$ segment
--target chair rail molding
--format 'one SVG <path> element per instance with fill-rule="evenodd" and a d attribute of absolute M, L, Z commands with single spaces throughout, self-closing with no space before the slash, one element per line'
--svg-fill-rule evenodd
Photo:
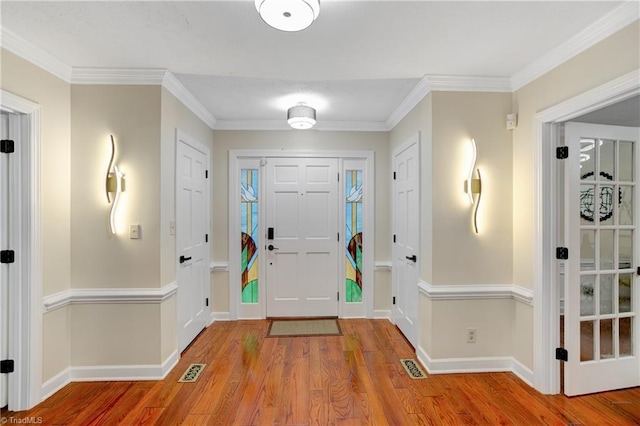
<path fill-rule="evenodd" d="M 419 292 L 432 300 L 467 300 L 490 299 L 513 299 L 521 303 L 533 306 L 533 290 L 515 285 L 507 284 L 487 284 L 465 285 L 433 285 L 423 281 L 418 282 Z"/>
<path fill-rule="evenodd" d="M 44 314 L 72 304 L 85 304 L 108 303 L 124 304 L 127 303 L 160 303 L 177 293 L 177 285 L 175 281 L 160 288 L 119 288 L 71 289 L 47 296 L 43 300 Z"/>

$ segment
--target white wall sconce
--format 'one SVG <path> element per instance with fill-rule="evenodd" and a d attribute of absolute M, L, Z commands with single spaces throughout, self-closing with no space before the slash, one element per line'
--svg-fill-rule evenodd
<path fill-rule="evenodd" d="M 470 203 L 473 207 L 472 216 L 472 226 L 475 233 L 479 233 L 477 221 L 477 214 L 481 196 L 481 175 L 479 169 L 476 168 L 477 156 L 477 149 L 475 139 L 471 139 L 472 149 L 472 160 L 469 168 L 468 177 L 464 184 L 464 190 L 468 197 Z M 475 173 L 477 177 L 473 177 Z"/>
<path fill-rule="evenodd" d="M 112 235 L 116 234 L 115 214 L 120 194 L 125 191 L 125 184 L 124 173 L 122 173 L 114 163 L 115 155 L 115 143 L 113 135 L 110 135 L 111 145 L 111 157 L 107 169 L 105 181 L 105 191 L 107 200 L 111 205 L 109 212 L 109 225 Z"/>

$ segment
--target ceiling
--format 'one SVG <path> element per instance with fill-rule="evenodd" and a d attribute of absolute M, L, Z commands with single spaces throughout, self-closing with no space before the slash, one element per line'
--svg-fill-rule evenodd
<path fill-rule="evenodd" d="M 634 127 L 640 127 L 640 96 L 635 96 L 628 99 L 592 112 L 571 120 L 571 121 L 595 124 L 599 124 Z"/>
<path fill-rule="evenodd" d="M 75 68 L 167 68 L 220 123 L 255 123 L 285 120 L 287 108 L 302 100 L 317 109 L 319 121 L 372 123 L 384 123 L 426 75 L 453 76 L 512 77 L 622 4 L 618 2 L 576 1 L 515 2 L 483 1 L 354 1 L 322 0 L 320 16 L 308 29 L 295 33 L 278 32 L 262 22 L 255 9 L 253 0 L 209 1 L 14 2 L 0 1 L 2 27 Z"/>

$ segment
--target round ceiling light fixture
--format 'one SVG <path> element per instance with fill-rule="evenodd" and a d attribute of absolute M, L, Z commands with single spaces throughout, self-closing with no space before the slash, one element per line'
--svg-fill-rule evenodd
<path fill-rule="evenodd" d="M 316 123 L 316 110 L 313 108 L 303 104 L 299 104 L 295 106 L 288 109 L 287 115 L 287 119 L 288 123 L 291 127 L 295 129 L 304 130 L 312 128 Z"/>
<path fill-rule="evenodd" d="M 312 24 L 319 14 L 320 8 L 319 0 L 255 0 L 255 6 L 263 21 L 273 28 L 283 31 L 291 32 L 300 31 L 308 27 Z"/>

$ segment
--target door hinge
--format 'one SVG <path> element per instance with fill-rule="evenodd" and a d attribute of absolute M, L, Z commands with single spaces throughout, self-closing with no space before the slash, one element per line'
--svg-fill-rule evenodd
<path fill-rule="evenodd" d="M 15 149 L 15 144 L 13 140 L 6 139 L 8 140 L 1 140 L 0 143 L 0 152 L 10 154 L 8 153 L 13 153 Z"/>
<path fill-rule="evenodd" d="M 0 251 L 0 263 L 4 263 L 8 264 L 16 262 L 15 261 L 15 254 L 14 250 L 2 250 L 4 251 Z"/>
<path fill-rule="evenodd" d="M 556 350 L 555 359 L 558 360 L 567 362 L 568 360 L 568 352 L 566 349 L 562 348 L 556 348 Z"/>
<path fill-rule="evenodd" d="M 339 243 L 340 239 L 340 234 L 338 231 L 337 236 L 337 240 Z"/>
<path fill-rule="evenodd" d="M 208 234 L 205 234 L 205 242 L 208 243 Z"/>
<path fill-rule="evenodd" d="M 569 147 L 567 146 L 556 147 L 556 158 L 559 159 L 567 159 L 569 155 Z"/>
<path fill-rule="evenodd" d="M 205 301 L 205 306 L 207 306 L 208 308 L 209 304 L 209 298 L 206 298 Z"/>
<path fill-rule="evenodd" d="M 337 176 L 337 181 L 340 182 L 340 174 L 338 171 Z"/>
<path fill-rule="evenodd" d="M 396 180 L 396 173 L 394 170 L 393 175 L 393 180 Z"/>
<path fill-rule="evenodd" d="M 205 178 L 208 178 L 208 170 L 205 170 Z"/>
<path fill-rule="evenodd" d="M 640 267 L 638 267 L 637 270 L 637 275 L 640 275 Z"/>
<path fill-rule="evenodd" d="M 15 365 L 14 360 L 4 360 L 0 361 L 0 373 L 3 374 L 13 373 L 15 369 Z"/>
<path fill-rule="evenodd" d="M 340 299 L 340 294 L 341 293 L 337 292 L 337 301 L 341 300 Z"/>
<path fill-rule="evenodd" d="M 569 256 L 568 248 L 564 247 L 557 247 L 556 250 L 556 259 L 561 260 L 566 260 L 570 257 Z"/>
<path fill-rule="evenodd" d="M 393 237 L 393 243 L 396 243 L 396 234 L 394 234 Z"/>
<path fill-rule="evenodd" d="M 392 304 L 395 305 L 396 303 L 396 298 L 394 295 L 392 298 Z"/>

